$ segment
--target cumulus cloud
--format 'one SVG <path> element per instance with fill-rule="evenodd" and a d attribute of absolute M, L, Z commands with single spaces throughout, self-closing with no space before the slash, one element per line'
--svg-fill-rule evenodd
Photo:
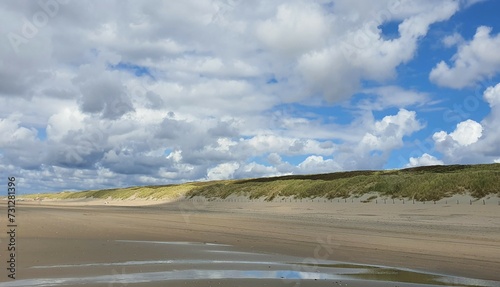
<path fill-rule="evenodd" d="M 124 86 L 105 76 L 87 81 L 81 85 L 80 89 L 82 96 L 80 106 L 82 112 L 93 114 L 100 114 L 103 118 L 116 119 L 133 110 L 130 100 L 125 94 Z"/>
<path fill-rule="evenodd" d="M 267 46 L 274 51 L 280 56 L 284 56 L 292 58 L 296 57 L 308 51 L 325 45 L 330 32 L 329 29 L 331 22 L 326 15 L 324 11 L 318 3 L 310 2 L 292 2 L 285 4 L 281 4 L 277 9 L 276 15 L 273 18 L 265 20 L 257 24 L 256 33 L 258 38 Z"/>
<path fill-rule="evenodd" d="M 238 168 L 239 167 L 239 163 L 234 162 L 232 162 L 227 163 L 223 163 L 216 166 L 212 168 L 208 169 L 207 175 L 207 179 L 212 180 L 216 180 L 229 179 L 233 178 L 233 175 Z"/>
<path fill-rule="evenodd" d="M 241 166 L 235 171 L 233 176 L 237 178 L 252 178 L 261 177 L 266 176 L 264 177 L 275 176 L 284 175 L 287 173 L 280 172 L 277 168 L 273 166 L 269 166 L 252 162 Z"/>
<path fill-rule="evenodd" d="M 484 100 L 489 104 L 490 108 L 490 112 L 481 122 L 483 129 L 483 134 L 481 138 L 478 143 L 477 150 L 474 152 L 479 155 L 480 155 L 490 162 L 493 156 L 497 158 L 500 156 L 500 128 L 498 124 L 500 120 L 500 105 L 497 104 L 500 102 L 500 84 L 497 85 L 489 87 L 484 91 L 483 96 Z"/>
<path fill-rule="evenodd" d="M 390 116 L 385 116 L 381 121 L 375 122 L 372 131 L 366 133 L 361 140 L 359 146 L 361 150 L 366 151 L 378 150 L 381 151 L 388 151 L 403 145 L 403 137 L 410 135 L 414 132 L 423 128 L 423 126 L 416 118 L 416 112 L 401 109 L 396 115 Z"/>
<path fill-rule="evenodd" d="M 435 157 L 426 153 L 423 154 L 423 155 L 417 158 L 413 157 L 409 158 L 409 163 L 405 166 L 408 167 L 426 166 L 435 165 L 443 165 L 444 163 L 443 161 L 439 160 Z"/>
<path fill-rule="evenodd" d="M 46 133 L 49 138 L 57 142 L 63 139 L 70 131 L 82 129 L 84 126 L 83 124 L 84 116 L 77 108 L 68 107 L 53 115 L 48 119 L 46 129 Z"/>
<path fill-rule="evenodd" d="M 456 150 L 469 146 L 477 142 L 482 135 L 483 129 L 482 125 L 479 123 L 469 119 L 458 124 L 457 125 L 455 130 L 449 134 L 444 131 L 434 133 L 433 138 L 435 142 L 438 149 L 443 152 L 450 157 L 454 156 Z"/>
<path fill-rule="evenodd" d="M 479 147 L 485 139 L 482 132 L 486 129 L 479 123 L 469 119 L 458 124 L 453 132 L 449 133 L 442 131 L 434 133 L 432 137 L 435 143 L 436 150 L 443 154 L 446 162 L 453 163 L 469 163 L 480 162 L 484 160 L 484 155 Z"/>
<path fill-rule="evenodd" d="M 284 70 L 279 70 L 279 74 L 295 81 L 304 82 L 308 90 L 302 88 L 291 90 L 291 96 L 295 99 L 310 93 L 318 93 L 330 101 L 336 101 L 346 99 L 361 88 L 361 80 L 383 81 L 394 78 L 398 66 L 411 60 L 416 52 L 418 39 L 425 36 L 431 24 L 448 19 L 460 8 L 457 1 L 442 1 L 438 3 L 431 1 L 407 2 L 403 4 L 392 1 L 373 1 L 369 3 L 356 1 L 336 1 L 333 6 L 333 14 L 344 16 L 326 18 L 325 12 L 319 12 L 317 4 L 310 4 L 306 7 L 289 3 L 278 7 L 274 20 L 267 20 L 258 25 L 260 38 L 273 52 L 288 55 L 296 55 L 296 66 L 290 56 L 285 59 Z M 386 39 L 379 27 L 388 21 L 402 21 L 399 25 L 399 37 L 395 39 Z M 290 27 L 282 23 L 294 19 L 308 19 L 315 15 L 315 21 L 307 22 L 315 28 L 304 33 L 303 25 Z M 287 32 L 277 37 L 272 36 L 276 33 L 287 28 Z"/>
<path fill-rule="evenodd" d="M 321 156 L 309 156 L 302 162 L 298 166 L 299 169 L 306 173 L 325 173 L 342 170 L 340 164 L 336 162 L 332 159 L 325 159 Z"/>
<path fill-rule="evenodd" d="M 439 62 L 432 70 L 429 77 L 432 82 L 442 86 L 458 89 L 470 86 L 480 81 L 493 76 L 500 71 L 500 55 L 491 51 L 496 51 L 500 45 L 500 34 L 491 35 L 492 29 L 489 27 L 482 26 L 477 29 L 472 40 L 468 42 L 458 45 L 458 51 L 452 58 L 452 66 L 443 61 Z"/>
<path fill-rule="evenodd" d="M 450 137 L 460 145 L 463 146 L 467 146 L 472 144 L 478 141 L 478 140 L 482 135 L 483 127 L 478 123 L 472 120 L 466 120 L 466 121 L 459 123 L 456 128 L 454 132 L 450 133 Z"/>
<path fill-rule="evenodd" d="M 333 171 L 349 169 L 383 167 L 393 151 L 403 147 L 407 138 L 424 127 L 413 108 L 429 101 L 429 94 L 396 86 L 387 82 L 397 77 L 397 68 L 415 58 L 420 40 L 426 36 L 432 24 L 449 19 L 460 7 L 460 1 L 356 1 L 314 2 L 301 0 L 278 3 L 271 1 L 182 1 L 169 3 L 151 0 L 136 2 L 104 1 L 56 1 L 49 13 L 42 1 L 12 1 L 0 3 L 0 19 L 8 40 L 0 42 L 0 171 L 19 172 L 32 181 L 28 187 L 31 191 L 108 187 L 120 185 L 171 183 L 185 181 Z M 332 120 L 338 115 L 313 115 L 306 113 L 286 113 L 281 105 L 306 104 L 343 101 L 358 92 L 373 98 L 352 109 L 352 119 L 339 123 Z M 398 36 L 387 38 L 381 26 L 397 22 Z M 484 95 L 495 106 L 498 92 L 493 89 Z M 447 136 L 463 143 L 468 140 L 457 131 Z M 483 137 L 492 138 L 493 133 L 485 120 Z M 47 15 L 45 23 L 36 22 L 34 15 Z M 487 31 L 484 41 L 497 41 Z M 384 111 L 384 116 L 374 115 L 373 111 Z"/>
<path fill-rule="evenodd" d="M 415 132 L 423 129 L 423 124 L 418 120 L 415 112 L 404 109 L 400 109 L 396 115 L 388 115 L 377 121 L 372 118 L 367 118 L 362 124 L 365 131 L 358 136 L 338 146 L 337 151 L 333 156 L 333 160 L 337 163 L 341 170 L 374 169 L 380 169 L 386 162 L 392 151 L 404 146 L 405 137 L 411 136 Z"/>
<path fill-rule="evenodd" d="M 490 105 L 490 113 L 479 122 L 469 119 L 459 123 L 453 131 L 449 133 L 445 131 L 436 132 L 432 137 L 434 141 L 436 150 L 443 154 L 443 161 L 446 163 L 469 163 L 496 162 L 500 155 L 500 130 L 498 124 L 500 117 L 500 109 L 498 104 L 500 97 L 500 84 L 486 88 L 483 94 L 483 99 Z"/>
<path fill-rule="evenodd" d="M 490 107 L 493 108 L 498 107 L 498 104 L 500 104 L 500 84 L 497 84 L 497 85 L 493 87 L 493 86 L 487 88 L 484 93 L 484 97 L 485 101 L 489 103 Z"/>
<path fill-rule="evenodd" d="M 7 118 L 0 119 L 0 134 L 2 137 L 0 140 L 0 156 L 2 159 L 2 165 L 5 165 L 29 170 L 39 168 L 45 159 L 44 152 L 44 147 L 38 137 L 38 133 L 36 129 L 23 126 L 19 115 L 13 115 Z"/>

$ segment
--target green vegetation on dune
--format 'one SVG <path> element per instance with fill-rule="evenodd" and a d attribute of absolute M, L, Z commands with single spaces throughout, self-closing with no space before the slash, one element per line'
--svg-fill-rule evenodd
<path fill-rule="evenodd" d="M 258 198 L 263 197 L 268 200 L 281 196 L 289 196 L 297 198 L 312 198 L 316 197 L 337 198 L 360 197 L 368 193 L 377 193 L 381 196 L 392 198 L 408 198 L 422 201 L 437 200 L 457 194 L 468 193 L 477 198 L 481 198 L 490 194 L 500 195 L 500 164 L 488 164 L 484 165 L 458 165 L 418 167 L 398 170 L 378 171 L 363 171 L 341 172 L 326 174 L 304 175 L 294 175 L 278 177 L 204 182 L 195 182 L 176 185 L 135 187 L 50 194 L 23 196 L 27 198 L 68 199 L 86 198 L 115 199 L 173 199 L 185 196 L 191 197 L 200 196 L 211 198 L 225 198 L 231 195 L 245 195 L 251 198 Z"/>
<path fill-rule="evenodd" d="M 191 196 L 218 197 L 225 198 L 232 194 L 246 195 L 252 198 L 264 197 L 269 200 L 279 196 L 292 196 L 298 198 L 324 197 L 329 198 L 336 198 L 359 197 L 365 194 L 375 192 L 383 196 L 394 198 L 409 198 L 419 200 L 438 200 L 459 193 L 469 193 L 476 198 L 480 198 L 490 194 L 500 194 L 500 164 L 490 164 L 488 165 L 459 165 L 419 167 L 399 170 L 383 171 L 364 171 L 342 172 L 328 174 L 306 175 L 298 175 L 233 181 L 202 186 L 190 190 L 186 195 Z"/>
<path fill-rule="evenodd" d="M 184 196 L 187 192 L 196 187 L 203 186 L 199 183 L 187 183 L 185 184 L 158 186 L 145 186 L 122 188 L 98 190 L 93 190 L 77 192 L 68 192 L 41 194 L 35 194 L 25 195 L 21 197 L 33 199 L 39 198 L 44 199 L 83 199 L 87 198 L 100 199 L 130 199 L 134 198 L 139 199 L 149 199 L 158 200 L 175 199 Z"/>

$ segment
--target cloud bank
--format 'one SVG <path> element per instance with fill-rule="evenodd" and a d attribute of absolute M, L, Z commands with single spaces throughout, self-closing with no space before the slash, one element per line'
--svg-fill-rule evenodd
<path fill-rule="evenodd" d="M 189 181 L 384 168 L 395 150 L 403 149 L 412 137 L 427 126 L 414 109 L 431 103 L 430 93 L 397 85 L 398 69 L 412 61 L 432 25 L 448 20 L 457 12 L 472 4 L 453 0 L 393 1 L 228 1 L 76 1 L 46 0 L 2 2 L 0 12 L 4 41 L 0 45 L 0 171 L 20 176 L 27 192 L 85 189 L 147 184 L 165 184 Z M 445 41 L 448 48 L 458 48 L 449 63 L 441 61 L 430 72 L 429 80 L 441 86 L 461 89 L 500 71 L 499 54 L 487 52 L 498 45 L 499 38 L 488 27 L 479 27 L 473 39 L 468 42 L 458 35 Z M 481 122 L 463 121 L 452 132 L 440 131 L 431 136 L 444 162 L 429 154 L 407 160 L 411 166 L 462 161 L 464 151 L 481 151 L 484 158 L 500 157 L 498 149 L 489 146 L 499 141 L 497 128 L 499 85 L 483 93 L 493 112 Z M 342 105 L 348 112 L 347 117 L 340 112 L 318 113 L 315 108 Z M 384 25 L 396 25 L 396 35 L 388 36 Z M 350 101 L 363 94 L 362 100 Z"/>

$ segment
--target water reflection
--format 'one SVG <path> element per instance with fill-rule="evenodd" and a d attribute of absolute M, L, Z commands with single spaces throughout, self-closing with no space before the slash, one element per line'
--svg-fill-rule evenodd
<path fill-rule="evenodd" d="M 400 272 L 383 272 L 367 274 L 357 274 L 353 275 L 333 274 L 322 272 L 306 272 L 290 270 L 272 270 L 268 271 L 264 270 L 180 270 L 176 271 L 153 272 L 92 276 L 88 277 L 56 278 L 30 279 L 0 283 L 0 287 L 9 287 L 26 286 L 41 287 L 64 286 L 80 285 L 84 284 L 88 285 L 113 284 L 126 284 L 145 283 L 164 282 L 180 280 L 232 279 L 278 279 L 286 281 L 289 280 L 342 280 L 347 281 L 364 278 L 366 282 L 375 281 L 406 282 L 422 284 L 429 286 L 443 285 L 448 286 L 485 286 L 492 287 L 499 286 L 498 282 L 454 277 L 452 278 L 432 278 L 437 280 L 429 280 L 431 275 L 413 273 L 405 271 L 402 276 L 395 280 L 394 274 L 403 274 Z"/>
<path fill-rule="evenodd" d="M 78 278 L 30 279 L 0 283 L 0 287 L 30 286 L 37 287 L 65 286 L 69 285 L 88 284 L 111 284 L 115 283 L 126 284 L 162 282 L 180 280 L 228 279 L 259 279 L 304 280 L 332 280 L 347 279 L 346 276 L 315 272 L 302 272 L 290 270 L 276 270 L 272 271 L 254 270 L 180 270 L 176 271 L 154 272 L 108 275 Z"/>
<path fill-rule="evenodd" d="M 116 240 L 116 242 L 131 243 L 138 243 L 155 244 L 176 245 L 185 245 L 206 246 L 223 246 L 227 247 L 231 245 L 213 243 L 201 242 L 197 242 L 177 241 L 149 241 L 129 240 Z"/>
<path fill-rule="evenodd" d="M 500 282 L 448 276 L 418 272 L 412 270 L 338 262 L 325 260 L 315 264 L 307 264 L 301 258 L 268 254 L 237 251 L 228 245 L 214 243 L 145 241 L 120 240 L 119 242 L 127 244 L 127 248 L 143 247 L 143 244 L 161 244 L 153 248 L 162 254 L 175 250 L 179 259 L 151 260 L 134 260 L 119 262 L 96 262 L 81 264 L 62 264 L 33 266 L 28 269 L 38 274 L 39 278 L 25 279 L 18 279 L 14 281 L 0 283 L 0 287 L 29 286 L 74 286 L 78 285 L 93 286 L 104 286 L 108 284 L 141 284 L 141 286 L 149 284 L 162 284 L 162 282 L 216 279 L 255 280 L 265 279 L 272 280 L 277 280 L 275 285 L 288 286 L 289 282 L 306 281 L 312 283 L 331 283 L 322 280 L 329 280 L 333 283 L 340 280 L 363 286 L 381 286 L 423 286 L 427 287 L 436 286 L 461 286 L 500 287 Z M 55 278 L 54 274 L 81 274 L 81 277 L 69 276 L 65 278 Z M 116 267 L 129 268 L 129 272 L 115 273 Z M 113 274 L 107 275 L 111 268 Z"/>
<path fill-rule="evenodd" d="M 124 262 L 104 263 L 73 264 L 60 265 L 38 266 L 34 266 L 30 268 L 37 269 L 62 268 L 96 267 L 101 266 L 126 266 L 145 265 L 168 264 L 176 264 L 181 265 L 194 264 L 198 265 L 205 264 L 243 264 L 266 265 L 290 265 L 290 264 L 268 261 L 255 261 L 233 260 L 150 260 L 146 261 L 128 261 Z"/>

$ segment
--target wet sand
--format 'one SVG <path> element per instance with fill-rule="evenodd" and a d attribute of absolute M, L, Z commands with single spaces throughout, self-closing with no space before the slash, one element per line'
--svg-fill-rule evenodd
<path fill-rule="evenodd" d="M 500 286 L 500 206 L 496 204 L 414 204 L 318 202 L 259 202 L 236 198 L 229 202 L 197 200 L 175 202 L 152 206 L 80 206 L 67 203 L 20 202 L 17 208 L 18 219 L 18 262 L 17 279 L 13 281 L 4 276 L 0 277 L 0 286 L 79 286 L 86 282 L 93 286 L 180 286 L 232 286 L 303 286 L 382 286 L 420 286 L 447 285 L 455 282 L 467 286 Z M 409 272 L 380 266 L 408 268 L 419 272 Z M 6 205 L 1 202 L 0 212 L 6 215 Z M 2 259 L 6 250 L 2 246 Z"/>

